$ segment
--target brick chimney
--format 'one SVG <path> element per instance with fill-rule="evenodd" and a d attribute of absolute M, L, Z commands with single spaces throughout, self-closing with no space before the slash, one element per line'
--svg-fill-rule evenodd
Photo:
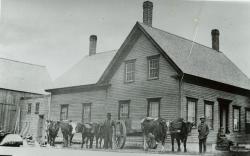
<path fill-rule="evenodd" d="M 219 36 L 220 34 L 218 29 L 214 29 L 211 31 L 212 39 L 212 48 L 217 51 L 219 51 Z"/>
<path fill-rule="evenodd" d="M 97 40 L 97 36 L 95 35 L 91 35 L 89 39 L 90 40 L 89 45 L 89 56 L 94 55 L 96 54 L 96 50 Z"/>
<path fill-rule="evenodd" d="M 153 3 L 149 1 L 145 1 L 143 4 L 143 23 L 149 26 L 152 26 L 152 19 L 153 7 Z"/>

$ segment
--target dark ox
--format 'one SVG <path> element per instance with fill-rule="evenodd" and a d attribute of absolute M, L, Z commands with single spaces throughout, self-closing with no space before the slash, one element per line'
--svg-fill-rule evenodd
<path fill-rule="evenodd" d="M 167 134 L 167 125 L 165 120 L 161 118 L 152 118 L 146 117 L 148 118 L 144 118 L 141 122 L 141 126 L 143 134 L 143 139 L 144 143 L 143 144 L 144 150 L 148 150 L 148 148 L 155 149 L 157 148 L 157 143 L 160 142 L 161 142 L 162 146 L 162 152 L 165 148 L 165 141 Z"/>
<path fill-rule="evenodd" d="M 46 133 L 47 131 L 47 141 L 49 145 L 54 146 L 55 144 L 55 139 L 57 136 L 60 126 L 60 122 L 56 121 L 47 120 Z"/>
<path fill-rule="evenodd" d="M 94 137 L 96 140 L 96 148 L 98 148 L 98 144 L 100 149 L 103 137 L 103 124 L 93 123 L 87 123 L 83 124 L 81 123 L 77 123 L 76 130 L 76 132 L 78 132 L 82 134 L 82 141 L 81 148 L 83 148 L 83 144 L 85 144 L 85 138 L 86 140 L 86 148 L 91 148 L 93 147 L 93 143 Z"/>
<path fill-rule="evenodd" d="M 184 150 L 184 152 L 187 152 L 186 146 L 187 138 L 192 129 L 192 128 L 194 125 L 194 123 L 188 122 L 184 122 L 183 119 L 177 119 L 177 120 L 170 122 L 169 131 L 170 131 L 172 147 L 172 151 L 174 151 L 174 140 L 176 139 L 178 147 L 178 150 L 176 151 L 181 151 L 180 146 L 180 141 L 183 142 Z"/>

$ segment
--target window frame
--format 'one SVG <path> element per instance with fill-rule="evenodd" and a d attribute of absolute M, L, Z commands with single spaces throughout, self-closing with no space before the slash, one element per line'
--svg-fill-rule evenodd
<path fill-rule="evenodd" d="M 90 107 L 89 120 L 90 121 L 85 122 L 87 123 L 91 122 L 92 118 L 92 103 L 82 103 L 82 123 L 85 123 L 84 120 L 84 106 L 89 106 Z"/>
<path fill-rule="evenodd" d="M 27 114 L 31 114 L 32 108 L 32 103 L 28 103 L 27 108 Z"/>
<path fill-rule="evenodd" d="M 212 101 L 204 100 L 204 114 L 206 118 L 206 105 L 208 105 L 212 106 L 212 127 L 210 127 L 210 130 L 213 130 L 214 128 L 214 102 Z"/>
<path fill-rule="evenodd" d="M 135 82 L 135 75 L 136 71 L 135 67 L 136 69 L 135 65 L 136 59 L 131 59 L 133 60 L 129 60 L 125 61 L 124 66 L 124 82 L 126 83 L 130 83 Z M 133 63 L 133 70 L 135 70 L 131 72 L 132 74 L 133 79 L 131 80 L 127 80 L 127 72 L 128 74 L 127 69 L 127 64 L 130 64 L 128 63 Z"/>
<path fill-rule="evenodd" d="M 233 132 L 240 132 L 241 130 L 241 106 L 235 106 L 234 104 L 232 112 L 232 120 Z M 234 114 L 235 114 L 234 110 L 237 109 L 239 110 L 239 117 L 238 115 L 239 119 L 239 129 L 237 130 L 235 130 L 234 125 Z"/>
<path fill-rule="evenodd" d="M 186 104 L 186 121 L 188 121 L 188 105 L 189 101 L 194 102 L 195 102 L 195 126 L 194 124 L 193 128 L 197 128 L 197 111 L 198 99 L 190 97 L 186 97 L 186 101 L 187 99 Z"/>
<path fill-rule="evenodd" d="M 159 79 L 160 75 L 159 71 L 160 73 L 160 54 L 156 55 L 150 56 L 147 57 L 147 79 L 150 80 L 155 80 Z M 157 69 L 158 75 L 157 77 L 150 77 L 151 74 L 150 73 L 151 69 L 150 71 L 150 60 L 153 60 L 151 59 L 156 59 L 158 62 L 157 61 L 158 67 Z"/>
<path fill-rule="evenodd" d="M 160 113 L 161 103 L 161 97 L 156 97 L 158 98 L 147 98 L 147 117 L 149 117 L 150 103 L 151 102 L 158 102 L 159 106 L 158 107 L 158 117 L 160 117 Z"/>
<path fill-rule="evenodd" d="M 65 106 L 67 108 L 66 119 L 67 121 L 68 117 L 69 105 L 70 104 L 61 104 L 60 107 L 61 107 L 60 110 L 60 121 L 62 121 L 62 110 Z"/>
<path fill-rule="evenodd" d="M 35 114 L 39 114 L 40 106 L 40 102 L 36 102 L 35 109 Z M 37 107 L 37 105 L 38 105 L 38 106 Z"/>
<path fill-rule="evenodd" d="M 121 107 L 121 105 L 126 104 L 128 104 L 128 118 L 127 119 L 131 118 L 130 117 L 130 104 L 131 100 L 121 100 L 119 101 L 118 114 L 118 120 L 122 119 L 121 118 L 121 113 L 120 115 L 121 111 L 120 113 Z"/>

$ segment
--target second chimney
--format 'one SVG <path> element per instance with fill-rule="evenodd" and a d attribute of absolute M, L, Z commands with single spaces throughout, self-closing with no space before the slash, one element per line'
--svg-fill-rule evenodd
<path fill-rule="evenodd" d="M 219 36 L 220 34 L 218 29 L 214 29 L 211 31 L 212 39 L 212 48 L 217 51 L 219 51 Z"/>
<path fill-rule="evenodd" d="M 147 26 L 152 26 L 152 17 L 153 7 L 153 3 L 149 1 L 145 1 L 143 4 L 143 23 L 149 25 Z"/>
<path fill-rule="evenodd" d="M 91 35 L 89 39 L 90 40 L 89 45 L 89 56 L 94 55 L 96 54 L 96 50 L 97 40 L 97 36 L 95 35 Z"/>

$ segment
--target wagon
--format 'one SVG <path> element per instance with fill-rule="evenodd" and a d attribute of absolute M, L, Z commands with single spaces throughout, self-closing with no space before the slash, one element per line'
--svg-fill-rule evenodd
<path fill-rule="evenodd" d="M 114 150 L 115 149 L 121 149 L 125 146 L 126 138 L 126 134 L 127 134 L 126 130 L 126 126 L 124 121 L 122 120 L 116 120 L 115 122 L 115 126 L 113 128 L 113 139 L 112 141 Z"/>

